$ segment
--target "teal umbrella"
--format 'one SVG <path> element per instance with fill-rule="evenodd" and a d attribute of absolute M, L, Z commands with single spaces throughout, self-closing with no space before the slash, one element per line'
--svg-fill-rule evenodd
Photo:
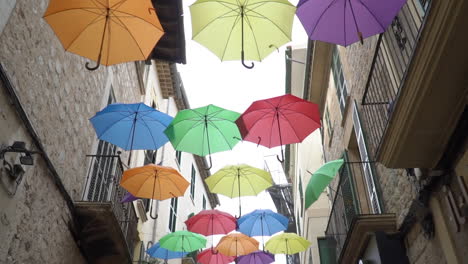
<path fill-rule="evenodd" d="M 319 197 L 320 195 L 326 187 L 330 183 L 344 163 L 344 159 L 339 159 L 337 160 L 331 161 L 321 166 L 318 170 L 313 173 L 311 178 L 306 188 L 305 197 L 305 207 L 306 209 L 312 205 Z"/>

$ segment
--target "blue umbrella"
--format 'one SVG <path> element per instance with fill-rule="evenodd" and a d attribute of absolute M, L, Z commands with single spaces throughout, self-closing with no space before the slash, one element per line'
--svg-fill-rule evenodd
<path fill-rule="evenodd" d="M 90 120 L 94 128 L 99 139 L 109 142 L 120 147 L 125 150 L 145 149 L 146 150 L 155 150 L 168 142 L 168 138 L 163 132 L 172 121 L 172 117 L 142 103 L 132 104 L 122 104 L 118 103 L 109 105 L 95 115 Z"/>
<path fill-rule="evenodd" d="M 267 209 L 259 209 L 245 215 L 238 219 L 239 231 L 249 236 L 270 236 L 278 232 L 286 230 L 288 226 L 288 218 L 280 214 L 276 213 L 271 210 Z"/>
<path fill-rule="evenodd" d="M 158 242 L 150 248 L 146 250 L 146 253 L 150 255 L 152 257 L 161 259 L 166 260 L 171 259 L 182 258 L 184 257 L 189 253 L 185 252 L 177 252 L 168 250 L 161 247 L 160 248 L 160 243 Z"/>

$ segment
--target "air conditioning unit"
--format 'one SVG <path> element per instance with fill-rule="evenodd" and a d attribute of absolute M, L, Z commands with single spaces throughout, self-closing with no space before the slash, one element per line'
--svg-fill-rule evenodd
<path fill-rule="evenodd" d="M 137 200 L 136 207 L 136 209 L 138 216 L 142 222 L 146 222 L 148 219 L 146 213 L 144 202 L 141 200 Z"/>

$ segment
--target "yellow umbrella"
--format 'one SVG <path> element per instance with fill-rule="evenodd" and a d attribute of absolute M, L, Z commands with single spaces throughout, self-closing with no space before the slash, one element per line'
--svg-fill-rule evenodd
<path fill-rule="evenodd" d="M 136 197 L 160 200 L 183 196 L 190 183 L 176 170 L 173 168 L 149 164 L 144 166 L 131 169 L 124 171 L 120 184 L 124 188 L 129 192 Z"/>
<path fill-rule="evenodd" d="M 43 17 L 54 31 L 66 50 L 93 60 L 97 61 L 97 66 L 90 68 L 86 62 L 87 70 L 96 70 L 100 64 L 109 65 L 138 60 L 145 60 L 164 33 L 163 29 L 158 19 L 150 0 L 50 0 L 49 5 Z"/>
<path fill-rule="evenodd" d="M 241 233 L 233 233 L 228 235 L 227 235 L 222 238 L 221 239 L 216 247 L 217 251 L 226 256 L 237 256 L 246 255 L 258 250 L 259 246 L 259 242 L 253 238 L 252 238 Z"/>

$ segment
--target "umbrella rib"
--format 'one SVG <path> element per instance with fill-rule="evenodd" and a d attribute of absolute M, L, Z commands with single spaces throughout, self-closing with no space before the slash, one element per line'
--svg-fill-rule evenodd
<path fill-rule="evenodd" d="M 231 9 L 231 10 L 215 18 L 206 24 L 194 35 L 192 35 L 192 39 L 194 39 L 205 29 L 217 20 L 221 18 L 224 18 L 224 16 L 232 12 L 238 11 L 235 9 L 230 8 L 232 7 L 227 7 Z"/>
<path fill-rule="evenodd" d="M 102 15 L 104 13 L 102 12 L 94 12 L 90 10 L 100 10 L 102 11 L 104 9 L 97 7 L 93 8 L 91 7 L 87 7 L 85 8 L 72 8 L 64 9 L 48 14 L 43 16 L 43 18 L 45 18 L 58 14 L 65 12 L 79 10 L 83 10 L 81 11 L 87 12 L 98 15 Z"/>
<path fill-rule="evenodd" d="M 305 114 L 304 113 L 289 109 L 281 109 L 280 112 L 281 113 L 286 116 L 286 115 L 293 114 L 299 114 L 304 116 L 308 118 L 309 119 L 310 119 L 316 123 L 319 123 L 316 121 L 311 117 Z M 293 112 L 289 113 L 282 113 L 287 110 L 291 110 Z"/>
<path fill-rule="evenodd" d="M 344 0 L 343 2 L 344 2 L 343 19 L 343 25 L 344 37 L 344 41 L 345 45 L 347 44 L 346 23 L 346 4 L 348 0 Z"/>
<path fill-rule="evenodd" d="M 325 13 L 329 10 L 331 6 L 335 4 L 337 1 L 338 0 L 333 0 L 322 13 L 315 24 L 315 25 L 312 30 L 310 34 L 309 33 L 309 37 L 311 37 L 315 31 L 315 29 L 316 29 L 318 25 Z"/>
<path fill-rule="evenodd" d="M 233 24 L 229 33 L 229 35 L 224 46 L 223 53 L 221 57 L 221 61 L 223 60 L 226 53 L 227 49 L 229 43 L 233 32 L 235 27 L 236 27 L 237 24 L 240 19 L 240 14 L 238 14 Z"/>
<path fill-rule="evenodd" d="M 98 135 L 98 138 L 100 138 L 106 134 L 109 130 L 110 129 L 118 123 L 122 121 L 122 120 L 131 116 L 136 113 L 131 112 L 133 113 L 128 114 L 130 115 L 125 116 L 120 119 L 116 121 L 111 125 L 104 129 L 102 133 L 100 134 L 102 135 Z"/>
<path fill-rule="evenodd" d="M 153 132 L 146 123 L 146 122 L 140 119 L 136 121 L 139 122 L 140 122 L 145 125 L 150 133 L 149 133 L 153 142 L 155 148 L 156 150 L 157 143 L 154 137 L 152 132 Z"/>
<path fill-rule="evenodd" d="M 143 52 L 139 44 L 132 33 L 130 31 L 127 27 L 124 22 L 119 19 L 121 18 L 116 17 L 118 21 L 120 21 L 124 27 L 127 31 L 128 33 L 134 41 L 140 52 L 144 59 L 145 58 L 146 60 L 146 56 Z M 109 54 L 108 52 L 108 56 L 109 58 Z M 110 41 L 109 42 L 110 44 Z"/>
<path fill-rule="evenodd" d="M 221 129 L 218 128 L 213 121 L 208 121 L 211 125 L 212 126 L 217 130 L 224 140 L 231 150 L 232 150 L 232 149 L 234 145 L 232 147 L 231 145 L 225 136 L 222 132 Z"/>
<path fill-rule="evenodd" d="M 359 0 L 359 1 L 368 11 L 376 21 L 381 27 L 384 32 L 386 29 L 377 18 L 373 12 L 368 8 L 368 6 L 363 3 L 362 0 Z"/>
<path fill-rule="evenodd" d="M 175 147 L 177 150 L 177 148 L 180 144 L 180 142 L 182 142 L 192 129 L 196 128 L 195 127 L 200 125 L 204 123 L 200 121 L 202 120 L 196 120 L 199 122 L 195 122 L 190 129 L 186 130 L 189 132 L 186 132 L 182 138 L 181 138 L 179 142 Z M 173 125 L 172 126 L 175 130 L 175 125 L 183 121 L 187 121 L 185 120 L 180 120 L 179 122 L 171 124 Z"/>
<path fill-rule="evenodd" d="M 290 121 L 283 112 L 282 114 L 281 111 L 278 111 L 279 114 L 283 116 L 284 120 L 292 127 L 290 128 L 294 128 L 293 124 Z M 292 129 L 297 139 L 299 140 L 299 135 L 298 137 L 297 133 L 295 129 Z"/>
<path fill-rule="evenodd" d="M 88 27 L 96 23 L 102 21 L 100 20 L 105 20 L 105 17 L 101 16 L 98 16 L 87 25 L 86 26 L 65 48 L 65 44 L 64 47 L 67 52 L 69 48 L 69 47 L 73 45 L 76 40 L 86 31 Z"/>
<path fill-rule="evenodd" d="M 262 18 L 267 20 L 271 23 L 278 29 L 290 40 L 291 40 L 291 37 L 287 35 L 287 33 L 282 30 L 276 23 L 269 18 L 265 16 L 258 12 L 254 11 L 254 9 L 247 9 L 247 11 L 250 11 L 257 14 L 258 15 Z M 248 18 L 247 12 L 246 15 Z"/>
<path fill-rule="evenodd" d="M 156 25 L 155 25 L 149 21 L 146 20 L 139 16 L 136 16 L 130 13 L 118 10 L 113 10 L 113 14 L 117 12 L 120 13 L 127 15 L 128 16 L 121 16 L 115 15 L 111 17 L 118 17 L 116 18 L 123 17 L 130 17 L 136 19 L 141 20 L 157 28 L 163 32 L 164 32 L 164 30 L 163 28 Z"/>
<path fill-rule="evenodd" d="M 263 60 L 262 59 L 260 53 L 258 42 L 251 24 L 249 16 L 246 13 L 245 15 L 245 19 L 247 22 L 247 24 L 250 29 L 252 33 L 253 38 L 255 43 L 256 48 L 259 61 Z"/>

